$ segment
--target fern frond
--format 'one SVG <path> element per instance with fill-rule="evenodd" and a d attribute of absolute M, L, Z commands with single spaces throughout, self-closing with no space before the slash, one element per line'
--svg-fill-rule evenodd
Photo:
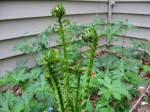
<path fill-rule="evenodd" d="M 65 112 L 64 105 L 63 96 L 62 92 L 60 88 L 60 85 L 59 80 L 60 80 L 58 76 L 57 67 L 58 67 L 57 64 L 59 64 L 60 60 L 61 60 L 59 54 L 58 50 L 54 49 L 51 49 L 53 50 L 47 52 L 44 58 L 44 64 L 46 69 L 45 70 L 45 75 L 44 75 L 46 80 L 50 86 L 51 86 L 53 90 L 55 95 L 57 96 L 56 98 L 58 102 L 59 105 L 60 103 L 61 111 L 64 112 Z"/>
<path fill-rule="evenodd" d="M 86 83 L 83 96 L 83 108 L 84 110 L 86 106 L 86 102 L 89 89 L 90 80 L 93 64 L 95 54 L 96 48 L 98 44 L 97 41 L 98 43 L 98 36 L 97 32 L 95 28 L 89 28 L 85 29 L 85 30 L 82 35 L 83 42 L 84 40 L 91 49 L 90 58 L 90 60 L 88 70 L 87 76 Z"/>

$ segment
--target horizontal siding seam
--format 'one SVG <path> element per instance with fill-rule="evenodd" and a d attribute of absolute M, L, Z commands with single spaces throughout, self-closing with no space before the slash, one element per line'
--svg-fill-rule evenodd
<path fill-rule="evenodd" d="M 21 19 L 19 20 L 24 19 L 30 19 L 34 18 L 32 19 L 36 18 L 40 18 L 49 17 L 53 17 L 50 15 L 51 16 L 46 15 L 48 16 L 39 16 L 27 17 L 13 18 L 8 18 L 0 19 L 0 21 L 14 20 L 18 20 Z M 102 11 L 104 12 L 99 12 L 95 13 L 97 12 L 90 13 L 86 12 L 88 13 L 79 13 L 77 14 L 78 13 L 74 14 L 67 14 L 66 17 L 68 16 L 81 15 L 95 14 L 107 14 L 109 12 L 107 11 Z"/>
<path fill-rule="evenodd" d="M 150 2 L 149 0 L 115 0 L 116 3 L 120 3 L 124 2 L 122 3 L 130 2 L 143 3 L 144 2 L 145 3 Z"/>
<path fill-rule="evenodd" d="M 145 16 L 150 16 L 150 13 L 141 13 L 129 12 L 120 12 L 112 11 L 113 14 L 122 14 L 135 15 L 145 15 L 143 16 L 147 15 Z"/>
<path fill-rule="evenodd" d="M 19 56 L 25 56 L 26 55 L 33 56 L 28 54 L 23 53 L 19 52 L 21 53 L 18 53 L 14 55 L 4 57 L 0 58 L 0 62 L 2 60 L 13 58 Z M 100 45 L 96 48 L 102 47 L 107 45 L 105 44 L 101 45 Z M 60 45 L 56 45 L 54 46 L 48 47 L 51 48 L 58 46 Z"/>
<path fill-rule="evenodd" d="M 0 38 L 0 41 L 3 41 L 13 39 L 24 37 L 23 35 L 25 34 L 14 36 L 13 37 L 11 33 L 10 36 L 8 34 L 7 37 L 8 38 Z M 107 16 L 107 13 L 91 13 L 87 14 L 80 14 L 70 15 L 71 16 L 77 16 L 77 15 L 82 16 L 91 15 L 89 14 L 93 15 L 93 17 L 94 19 L 95 16 L 94 15 L 101 14 L 106 14 Z M 41 33 L 41 31 L 39 32 L 33 32 L 27 35 L 24 36 L 32 36 L 37 35 Z M 38 17 L 35 19 L 40 18 L 45 18 L 43 17 Z M 68 17 L 69 18 L 69 14 L 68 16 L 67 14 L 66 19 Z M 33 19 L 31 18 L 27 18 L 26 20 L 29 19 Z M 107 18 L 106 17 L 106 19 L 107 19 Z M 21 19 L 20 18 L 20 20 L 21 20 Z M 1 34 L 0 36 L 1 37 Z"/>
<path fill-rule="evenodd" d="M 37 36 L 41 33 L 35 33 L 34 31 L 34 34 L 32 34 L 24 36 L 17 36 L 13 38 L 1 39 L 0 40 L 0 41 L 4 41 L 16 39 L 21 38 L 32 36 Z M 150 27 L 148 27 L 137 25 L 133 25 L 136 27 L 141 28 L 150 29 Z"/>
<path fill-rule="evenodd" d="M 144 40 L 144 38 L 140 37 L 127 36 L 117 35 L 115 36 L 119 36 L 123 38 L 123 37 L 131 39 Z"/>
<path fill-rule="evenodd" d="M 94 1 L 97 2 L 95 1 L 100 2 L 108 2 L 108 0 L 63 0 L 64 1 L 70 2 L 68 1 L 73 2 L 90 2 Z M 53 1 L 58 1 L 56 2 L 61 1 L 63 1 L 61 0 L 50 0 Z M 0 0 L 3 1 L 11 1 L 9 0 Z M 42 1 L 40 0 L 31 0 L 34 1 Z M 10 0 L 13 1 L 17 1 L 15 0 Z M 27 1 L 32 1 L 30 0 L 26 0 Z M 48 1 L 46 0 L 41 0 L 44 1 Z M 20 1 L 24 1 L 24 0 L 20 0 Z"/>

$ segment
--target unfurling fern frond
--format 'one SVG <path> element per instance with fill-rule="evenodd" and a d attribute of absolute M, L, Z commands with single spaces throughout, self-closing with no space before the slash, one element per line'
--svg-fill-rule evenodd
<path fill-rule="evenodd" d="M 64 20 L 62 20 L 62 18 L 65 14 L 66 13 L 64 7 L 63 8 L 62 4 L 58 4 L 53 10 L 52 8 L 52 15 L 55 17 L 57 17 L 57 20 L 55 21 L 56 23 L 54 24 L 58 32 L 58 34 L 61 38 L 63 50 L 63 58 L 65 66 L 65 72 L 64 70 L 65 74 L 64 83 L 65 88 L 64 88 L 66 92 L 66 99 L 65 97 L 66 102 L 67 102 L 65 106 L 66 110 L 66 111 L 70 111 L 74 112 L 73 102 L 71 101 L 70 96 L 71 96 L 70 93 L 70 79 L 69 68 L 68 70 L 69 66 L 69 63 L 67 51 L 67 47 L 72 37 L 72 36 L 68 27 L 70 23 L 70 21 L 66 19 Z"/>
<path fill-rule="evenodd" d="M 86 106 L 86 102 L 88 94 L 89 87 L 91 74 L 93 65 L 94 58 L 97 45 L 98 45 L 98 36 L 97 32 L 95 28 L 89 28 L 85 29 L 85 30 L 82 35 L 82 39 L 86 42 L 89 47 L 91 48 L 90 59 L 88 70 L 86 82 L 83 97 L 83 108 L 84 110 Z"/>
<path fill-rule="evenodd" d="M 63 56 L 60 57 L 59 51 L 57 49 L 53 49 L 47 52 L 44 57 L 43 59 L 43 63 L 45 67 L 45 78 L 50 86 L 51 86 L 56 97 L 57 101 L 57 102 L 60 106 L 62 112 L 78 112 L 79 110 L 77 109 L 79 105 L 80 100 L 79 96 L 80 86 L 80 77 L 81 73 L 80 66 L 77 66 L 75 69 L 75 74 L 78 76 L 76 90 L 76 97 L 72 97 L 72 89 L 70 85 L 70 74 L 69 67 L 71 64 L 69 63 L 73 60 L 70 61 L 69 59 L 68 46 L 71 42 L 73 37 L 69 28 L 70 28 L 70 21 L 66 19 L 64 21 L 63 19 L 63 15 L 64 17 L 66 13 L 64 7 L 63 8 L 62 4 L 59 4 L 53 9 L 52 10 L 52 16 L 56 17 L 55 20 L 54 26 L 57 31 L 58 35 L 61 37 L 60 39 L 62 43 L 62 46 Z M 87 98 L 88 90 L 89 89 L 90 77 L 92 70 L 93 62 L 98 40 L 98 34 L 95 28 L 88 28 L 83 32 L 82 37 L 83 41 L 91 48 L 91 55 L 89 67 L 87 76 L 85 89 L 84 92 L 83 98 L 84 102 Z M 75 103 L 74 101 L 75 98 Z"/>
<path fill-rule="evenodd" d="M 56 98 L 58 102 L 58 104 L 60 104 L 61 111 L 64 112 L 65 112 L 64 105 L 63 97 L 62 92 L 60 88 L 60 84 L 59 80 L 60 81 L 57 70 L 57 67 L 60 67 L 56 65 L 60 64 L 59 63 L 61 59 L 59 53 L 60 52 L 56 49 L 53 49 L 51 50 L 46 53 L 44 59 L 43 57 L 43 61 L 45 68 L 45 75 L 44 73 L 45 78 L 48 83 L 52 88 L 56 97 Z"/>
<path fill-rule="evenodd" d="M 92 43 L 96 46 L 97 46 L 98 36 L 98 34 L 95 28 L 91 27 L 91 28 L 84 29 L 86 30 L 81 34 L 83 35 L 81 35 L 83 40 L 87 43 Z"/>
<path fill-rule="evenodd" d="M 53 8 L 51 12 L 52 14 L 52 16 L 57 17 L 59 19 L 61 19 L 66 13 L 64 7 L 63 8 L 62 4 L 58 4 L 54 7 L 56 8 Z"/>

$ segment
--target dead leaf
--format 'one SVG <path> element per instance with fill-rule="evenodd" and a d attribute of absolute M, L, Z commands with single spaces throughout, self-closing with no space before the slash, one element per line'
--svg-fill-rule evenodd
<path fill-rule="evenodd" d="M 139 88 L 137 89 L 140 93 L 141 95 L 145 89 L 145 87 L 143 86 L 139 86 L 141 87 L 137 87 Z"/>
<path fill-rule="evenodd" d="M 91 78 L 92 78 L 96 77 L 96 73 L 95 72 L 91 72 Z"/>
<path fill-rule="evenodd" d="M 141 104 L 139 108 L 138 107 L 138 112 L 150 112 L 150 104 L 149 104 L 146 102 L 141 102 Z"/>

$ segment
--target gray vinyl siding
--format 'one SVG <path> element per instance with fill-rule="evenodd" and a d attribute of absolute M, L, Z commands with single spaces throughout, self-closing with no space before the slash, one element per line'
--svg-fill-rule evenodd
<path fill-rule="evenodd" d="M 32 0 L 34 1 L 0 1 L 0 75 L 3 75 L 5 71 L 8 71 L 13 70 L 16 64 L 16 60 L 17 61 L 28 58 L 27 59 L 29 60 L 26 66 L 33 67 L 35 63 L 32 56 L 28 56 L 18 51 L 12 51 L 14 45 L 18 42 L 25 39 L 26 38 L 36 38 L 38 34 L 50 25 L 52 25 L 51 10 L 59 1 L 38 1 Z M 65 0 L 62 2 L 65 8 L 67 13 L 67 17 L 66 18 L 70 19 L 72 21 L 76 20 L 80 24 L 87 23 L 85 22 L 90 22 L 92 18 L 94 18 L 97 14 L 101 17 L 107 19 L 107 13 L 108 13 L 106 0 L 90 0 L 79 0 Z M 100 45 L 104 45 L 105 41 L 104 40 L 100 40 Z M 52 46 L 56 45 L 55 41 L 50 43 L 51 47 Z"/>
<path fill-rule="evenodd" d="M 138 32 L 130 31 L 128 31 L 126 35 L 125 34 L 126 40 L 125 46 L 126 45 L 131 45 L 131 41 L 130 40 L 134 39 L 138 39 L 145 38 L 150 39 L 150 0 L 116 0 L 114 7 L 113 5 L 112 14 L 112 20 L 121 20 L 121 17 L 127 18 L 129 19 L 129 23 L 135 25 L 139 30 Z M 119 36 L 117 37 L 120 41 L 113 43 L 116 44 L 121 45 L 122 41 L 120 40 L 122 40 L 122 36 Z"/>

